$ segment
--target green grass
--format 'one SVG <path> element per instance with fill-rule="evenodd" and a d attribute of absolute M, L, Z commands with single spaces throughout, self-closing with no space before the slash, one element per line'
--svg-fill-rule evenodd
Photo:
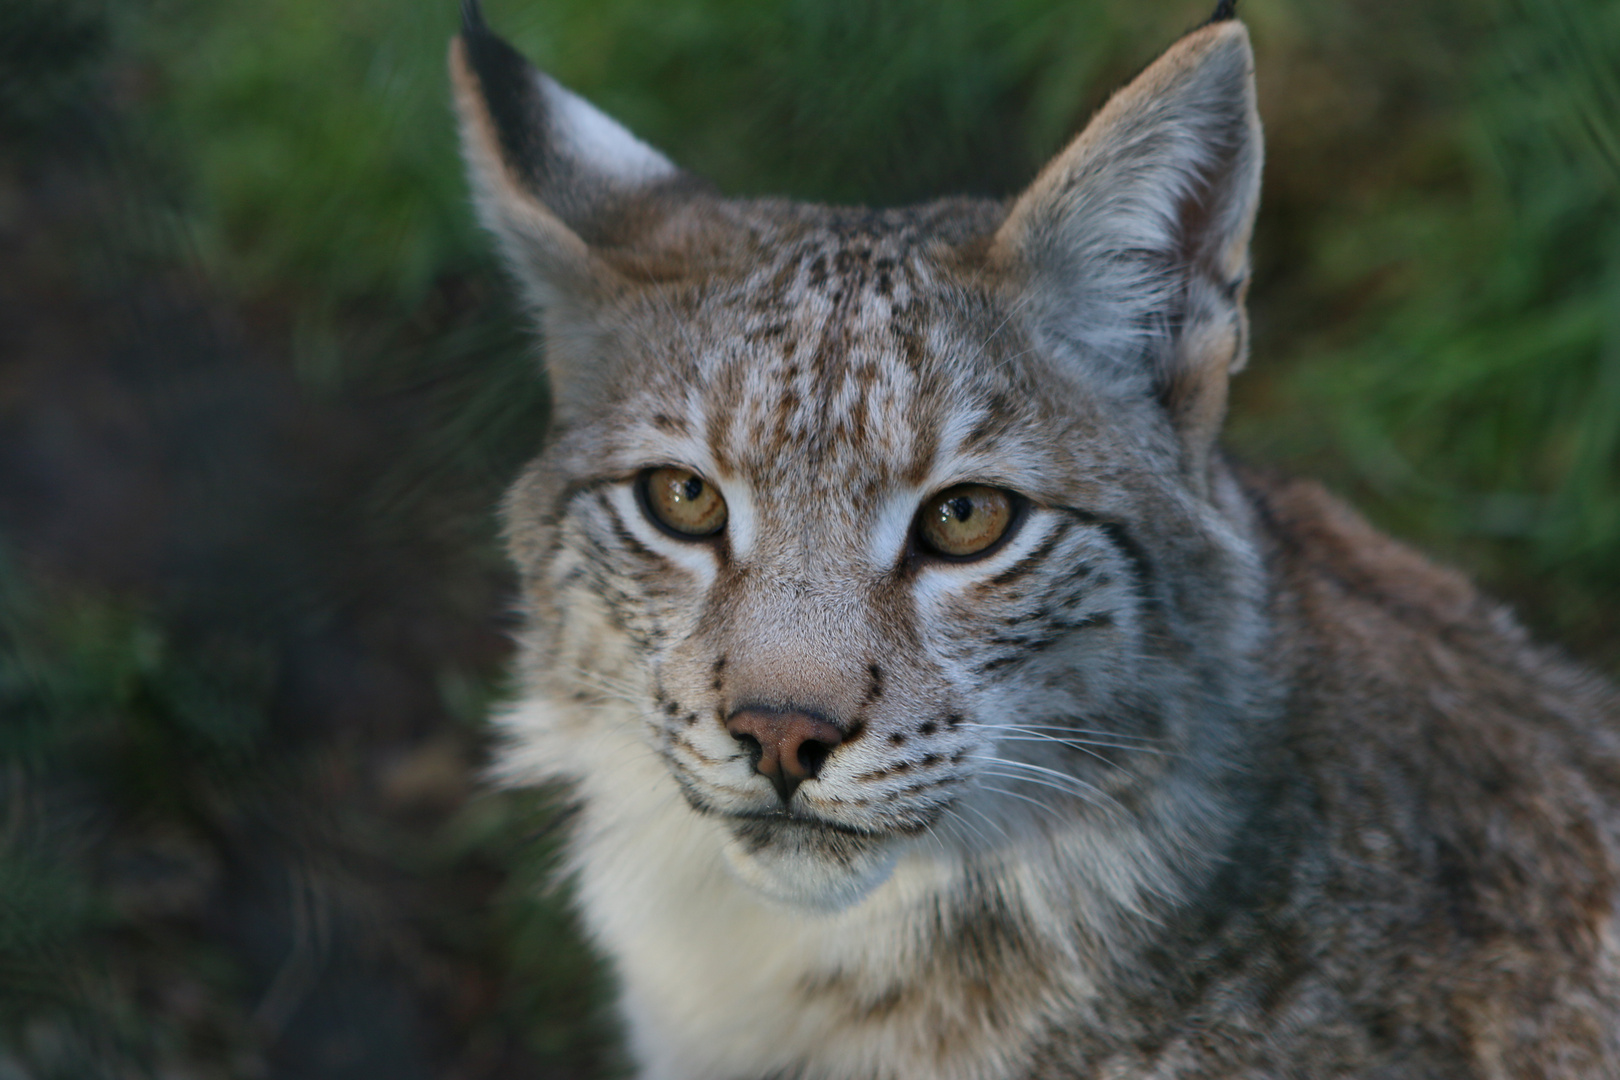
<path fill-rule="evenodd" d="M 1254 359 L 1236 384 L 1229 442 L 1240 455 L 1326 478 L 1389 528 L 1463 565 L 1547 632 L 1620 672 L 1620 4 L 1612 0 L 1371 0 L 1358 6 L 1243 0 L 1256 39 L 1270 155 L 1257 252 Z M 407 919 L 429 983 L 451 962 L 480 1004 L 458 1031 L 481 1046 L 521 1031 L 527 1057 L 567 1073 L 607 1068 L 602 979 L 558 898 L 541 890 L 556 810 L 545 795 L 477 798 L 435 818 L 385 813 L 331 796 L 337 778 L 376 771 L 360 728 L 289 740 L 271 723 L 292 630 L 259 610 L 198 612 L 190 597 L 117 591 L 95 581 L 28 581 L 7 561 L 0 583 L 0 1075 L 252 1075 L 273 1039 L 257 1026 L 246 963 L 185 906 L 272 822 L 342 908 L 366 891 L 318 867 L 348 860 L 426 902 Z M 112 248 L 138 251 L 134 266 L 202 275 L 211 298 L 300 379 L 309 407 L 401 414 L 379 466 L 343 507 L 345 547 L 332 553 L 309 624 L 337 620 L 353 578 L 385 576 L 400 594 L 437 590 L 422 608 L 459 627 L 490 619 L 485 583 L 500 565 L 489 512 L 499 489 L 543 432 L 545 383 L 492 255 L 469 215 L 447 98 L 444 52 L 456 18 L 450 0 L 292 0 L 248 5 L 206 0 L 19 0 L 0 8 L 0 133 L 31 153 L 100 116 L 131 212 Z M 558 76 L 726 191 L 885 205 L 958 191 L 997 195 L 1017 190 L 1113 87 L 1206 13 L 1207 4 L 1121 0 L 697 0 L 488 0 L 491 24 Z M 476 745 L 492 672 L 446 657 L 435 677 L 434 732 Z M 270 521 L 252 551 L 274 569 L 300 523 Z M 141 892 L 125 865 L 142 859 L 166 865 L 170 893 Z"/>
<path fill-rule="evenodd" d="M 1284 180 L 1297 222 L 1261 224 L 1258 361 L 1269 406 L 1237 415 L 1234 443 L 1245 452 L 1325 472 L 1387 523 L 1460 559 L 1521 598 L 1538 578 L 1583 613 L 1536 611 L 1537 620 L 1584 636 L 1620 588 L 1620 381 L 1617 177 L 1620 173 L 1620 5 L 1598 0 L 1364 5 L 1357 13 L 1258 0 L 1247 5 L 1269 99 L 1285 102 L 1307 57 L 1323 60 L 1339 84 L 1301 87 L 1329 98 L 1318 115 L 1273 118 L 1320 129 L 1273 131 L 1273 146 L 1359 144 L 1362 157 Z M 489 19 L 531 56 L 679 159 L 731 191 L 886 204 L 957 190 L 1001 195 L 1017 189 L 1112 86 L 1203 13 L 1201 4 L 937 0 L 648 3 L 644 0 L 494 2 Z M 134 33 L 155 86 L 140 113 L 185 191 L 184 215 L 213 274 L 246 297 L 272 296 L 308 329 L 310 370 L 348 378 L 360 353 L 342 313 L 412 312 L 446 276 L 491 274 L 488 246 L 469 221 L 446 101 L 443 50 L 454 25 L 453 5 L 384 0 L 237 6 L 201 0 L 165 0 Z M 1292 265 L 1269 264 L 1265 243 L 1283 228 Z M 1238 387 L 1240 406 L 1262 397 Z"/>
<path fill-rule="evenodd" d="M 207 648 L 178 649 L 148 611 L 111 597 L 32 589 L 6 560 L 0 563 L 0 797 L 7 810 L 0 842 L 0 1048 L 13 1047 L 41 1077 L 93 1076 L 122 1062 L 156 1067 L 169 1057 L 190 1057 L 183 1027 L 142 1004 L 143 982 L 175 968 L 228 1001 L 235 986 L 218 950 L 193 936 L 155 936 L 153 922 L 187 905 L 214 868 L 198 834 L 218 819 L 218 807 L 245 801 L 237 786 L 254 774 L 263 728 L 257 707 L 264 695 L 262 657 Z M 164 861 L 165 874 L 119 874 L 117 864 L 146 857 Z M 224 1014 L 208 1023 L 219 1034 L 239 1026 Z"/>
<path fill-rule="evenodd" d="M 844 0 L 653 5 L 644 0 L 563 0 L 546 4 L 490 3 L 491 22 L 533 58 L 681 160 L 734 192 L 787 194 L 810 199 L 894 203 L 962 189 L 999 195 L 1015 189 L 1081 120 L 1101 88 L 1147 60 L 1166 35 L 1197 20 L 1202 4 L 1169 4 L 1152 19 L 1132 6 L 1102 2 L 898 0 L 876 5 Z M 444 48 L 456 25 L 454 5 L 401 0 L 356 0 L 340 5 L 304 0 L 241 8 L 205 0 L 158 0 L 132 35 L 153 87 L 142 115 L 186 190 L 186 211 L 200 249 L 216 274 L 247 293 L 281 293 L 300 306 L 389 301 L 408 307 L 441 275 L 485 265 L 485 248 L 466 212 L 447 99 Z"/>
<path fill-rule="evenodd" d="M 1620 5 L 1557 2 L 1495 5 L 1487 22 L 1468 28 L 1469 53 L 1444 68 L 1453 82 L 1433 88 L 1442 106 L 1424 118 L 1423 144 L 1385 149 L 1378 188 L 1357 184 L 1349 205 L 1308 224 L 1301 246 L 1308 291 L 1290 288 L 1290 301 L 1317 302 L 1330 316 L 1285 338 L 1286 354 L 1257 364 L 1275 379 L 1265 403 L 1237 416 L 1237 442 L 1255 456 L 1289 458 L 1345 487 L 1390 528 L 1463 561 L 1491 584 L 1526 604 L 1537 623 L 1616 663 L 1614 619 L 1620 596 L 1620 160 L 1613 153 L 1620 131 L 1615 72 L 1620 70 Z M 1356 298 L 1347 312 L 1335 312 L 1335 295 Z"/>

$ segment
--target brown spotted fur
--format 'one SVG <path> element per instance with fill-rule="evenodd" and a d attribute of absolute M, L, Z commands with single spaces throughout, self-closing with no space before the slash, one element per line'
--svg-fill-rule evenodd
<path fill-rule="evenodd" d="M 1112 101 L 1013 203 L 958 200 L 884 212 L 721 197 L 524 64 L 471 13 L 451 58 L 470 174 L 481 211 L 538 314 L 558 405 L 553 440 L 511 492 L 505 518 L 527 610 L 518 699 L 502 717 L 506 782 L 569 784 L 580 805 L 570 865 L 583 918 L 616 970 L 631 1048 L 647 1080 L 1014 1078 L 1590 1078 L 1619 1076 L 1620 703 L 1612 686 L 1540 647 L 1466 581 L 1377 532 L 1319 488 L 1233 468 L 1214 444 L 1230 377 L 1246 356 L 1244 293 L 1261 154 L 1246 33 L 1225 19 L 1192 32 Z M 917 555 L 908 525 L 920 498 L 966 479 L 1020 492 L 1030 509 L 1005 549 L 979 563 L 947 566 Z M 785 807 L 724 728 L 738 708 L 806 709 L 839 725 L 845 740 Z M 714 542 L 673 541 L 647 522 L 632 494 L 641 469 L 690 467 L 726 494 L 732 519 Z"/>

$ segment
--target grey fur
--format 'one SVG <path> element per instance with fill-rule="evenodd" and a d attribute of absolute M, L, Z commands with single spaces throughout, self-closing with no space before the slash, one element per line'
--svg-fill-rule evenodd
<path fill-rule="evenodd" d="M 510 493 L 505 522 L 527 609 L 518 698 L 501 718 L 506 783 L 568 782 L 580 800 L 571 864 L 583 918 L 617 971 L 633 1049 L 648 1080 L 1377 1077 L 1591 1077 L 1620 1074 L 1620 967 L 1616 941 L 1620 710 L 1613 688 L 1540 649 L 1466 582 L 1379 534 L 1316 488 L 1237 471 L 1215 449 L 1228 380 L 1247 354 L 1243 300 L 1262 155 L 1247 34 L 1225 5 L 1139 77 L 1010 205 L 960 199 L 883 212 L 723 199 L 470 27 L 451 59 L 477 205 L 541 320 L 559 401 L 555 439 Z M 1018 492 L 1022 509 L 1007 542 L 977 562 L 944 561 L 919 548 L 912 521 L 926 497 L 967 480 Z M 743 707 L 798 710 L 836 722 L 844 738 L 785 806 L 725 725 Z M 648 521 L 635 478 L 655 465 L 685 467 L 722 491 L 731 515 L 717 538 L 683 542 Z"/>

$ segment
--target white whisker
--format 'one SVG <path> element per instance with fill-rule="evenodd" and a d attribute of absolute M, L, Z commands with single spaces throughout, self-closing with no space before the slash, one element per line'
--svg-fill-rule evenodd
<path fill-rule="evenodd" d="M 1029 771 L 1056 779 L 1063 782 L 1081 786 L 1100 793 L 1101 790 L 1081 779 L 1059 770 L 1031 763 L 991 756 L 978 759 L 985 762 Z"/>
<path fill-rule="evenodd" d="M 980 760 L 1022 772 L 1009 773 L 992 770 L 982 770 L 985 775 L 995 775 L 1045 787 L 1071 795 L 1108 810 L 1123 810 L 1117 799 L 1102 789 L 1081 779 L 1060 771 L 1024 762 L 992 757 Z"/>
<path fill-rule="evenodd" d="M 1060 792 L 1100 807 L 1108 807 L 1112 801 L 1104 793 L 1089 791 L 1082 788 L 1066 786 L 1042 777 L 1021 773 L 992 770 L 982 770 L 980 775 L 1010 779 Z"/>
<path fill-rule="evenodd" d="M 1031 292 L 1022 297 L 1010 307 L 1006 315 L 979 345 L 970 359 L 975 360 L 982 356 L 991 343 L 1012 321 L 1016 315 L 1034 299 L 1035 294 Z M 1027 349 L 995 365 L 997 370 L 1016 359 L 1035 350 Z"/>
<path fill-rule="evenodd" d="M 1055 807 L 1019 793 L 1002 788 L 981 784 L 981 790 L 988 792 L 1005 796 L 1029 803 L 1061 824 L 1064 820 Z"/>
<path fill-rule="evenodd" d="M 1130 743 L 1125 743 L 1104 739 L 1063 736 L 1052 734 L 1017 731 L 1011 735 L 1001 736 L 998 741 L 1029 741 L 1048 742 L 1134 751 L 1157 754 L 1168 754 L 1172 752 Z"/>
<path fill-rule="evenodd" d="M 993 847 L 989 837 L 962 817 L 955 807 L 946 806 L 945 810 L 947 814 L 963 827 L 971 831 L 982 843 L 986 849 Z"/>
<path fill-rule="evenodd" d="M 628 678 L 618 678 L 570 664 L 562 666 L 574 680 L 610 699 L 621 701 L 644 709 L 648 703 L 648 697 L 643 684 Z"/>
<path fill-rule="evenodd" d="M 1100 753 L 1094 747 L 1100 744 L 1089 744 L 1045 736 L 1007 736 L 997 741 L 1001 743 L 1024 742 L 1035 742 L 1055 744 L 1080 751 L 1126 774 L 1131 775 L 1123 766 Z M 1127 749 L 1123 747 L 1112 747 L 1116 749 Z M 1105 745 L 1101 748 L 1109 748 Z"/>
<path fill-rule="evenodd" d="M 1098 737 L 1132 742 L 1153 743 L 1161 743 L 1166 741 L 1159 737 L 1138 736 L 1123 732 L 1106 730 L 1077 728 L 1065 725 L 1015 724 L 997 724 L 992 726 L 997 730 L 1019 731 L 1033 733 L 1056 732 L 1075 737 Z"/>

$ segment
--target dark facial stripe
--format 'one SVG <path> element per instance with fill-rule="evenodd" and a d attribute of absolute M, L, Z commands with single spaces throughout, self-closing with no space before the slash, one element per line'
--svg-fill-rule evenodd
<path fill-rule="evenodd" d="M 1074 526 L 1071 522 L 1064 521 L 1060 523 L 1046 539 L 1034 550 L 1012 565 L 990 579 L 989 584 L 993 586 L 1005 586 L 1029 574 L 1042 565 L 1056 547 L 1072 530 Z"/>
<path fill-rule="evenodd" d="M 1130 568 L 1133 590 L 1144 604 L 1154 604 L 1152 585 L 1156 576 L 1152 563 L 1143 547 L 1124 523 L 1101 516 L 1093 512 L 1073 507 L 1056 507 L 1062 512 L 1070 515 L 1079 522 L 1093 526 L 1100 530 Z"/>
<path fill-rule="evenodd" d="M 573 504 L 576 499 L 588 497 L 592 494 L 599 494 L 603 484 L 626 478 L 594 478 L 580 479 L 569 482 L 557 493 L 548 508 L 546 516 L 542 519 L 544 524 L 558 526 L 573 512 Z"/>
<path fill-rule="evenodd" d="M 597 490 L 596 495 L 597 505 L 608 515 L 614 537 L 630 552 L 645 560 L 666 562 L 663 556 L 649 548 L 636 538 L 623 521 L 604 490 Z"/>

